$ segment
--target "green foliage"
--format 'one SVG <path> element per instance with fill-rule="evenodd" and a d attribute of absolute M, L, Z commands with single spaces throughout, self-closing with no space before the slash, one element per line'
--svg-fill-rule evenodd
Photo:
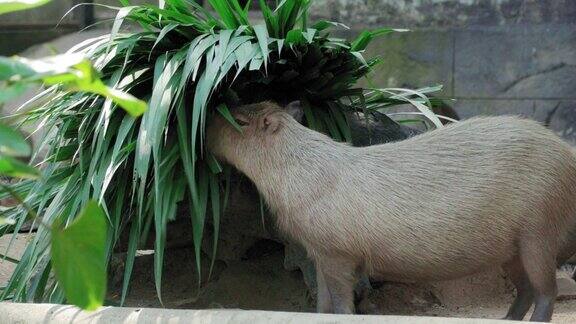
<path fill-rule="evenodd" d="M 381 36 L 387 34 L 394 32 L 405 32 L 409 30 L 405 29 L 398 29 L 386 28 L 382 28 L 374 31 L 366 31 L 362 32 L 356 40 L 352 42 L 351 47 L 351 51 L 361 51 L 365 49 L 375 37 Z"/>
<path fill-rule="evenodd" d="M 51 1 L 52 0 L 0 0 L 0 15 L 7 13 L 12 12 L 29 9 L 43 5 Z"/>
<path fill-rule="evenodd" d="M 123 232 L 129 232 L 122 296 L 122 303 L 127 295 L 137 249 L 151 231 L 155 232 L 154 274 L 158 294 L 161 298 L 162 267 L 168 223 L 176 217 L 179 203 L 186 202 L 193 232 L 197 271 L 200 277 L 201 249 L 207 217 L 211 217 L 216 234 L 227 195 L 219 188 L 228 173 L 204 148 L 206 123 L 211 114 L 219 113 L 232 122 L 227 106 L 273 99 L 281 104 L 300 99 L 304 105 L 307 125 L 340 140 L 351 139 L 345 112 L 379 110 L 393 105 L 411 103 L 437 123 L 437 118 L 427 110 L 431 103 L 422 93 L 399 89 L 355 89 L 356 81 L 365 76 L 379 60 L 363 58 L 362 51 L 373 38 L 391 31 L 387 29 L 362 34 L 353 42 L 329 36 L 331 29 L 345 27 L 338 23 L 321 21 L 309 26 L 306 15 L 311 0 L 283 0 L 273 9 L 263 1 L 259 2 L 265 22 L 261 25 L 252 25 L 248 20 L 248 7 L 241 7 L 237 0 L 210 0 L 213 11 L 209 11 L 190 0 L 166 0 L 161 7 L 151 5 L 127 6 L 119 9 L 110 35 L 88 40 L 70 50 L 92 61 L 104 85 L 146 100 L 150 106 L 141 119 L 134 119 L 118 108 L 122 102 L 104 99 L 88 85 L 73 80 L 65 87 L 51 87 L 38 97 L 38 106 L 28 112 L 27 121 L 42 120 L 45 129 L 55 134 L 44 142 L 49 151 L 41 182 L 22 181 L 13 188 L 26 196 L 26 202 L 35 210 L 42 213 L 44 222 L 72 223 L 80 209 L 93 199 L 100 202 L 106 214 L 110 230 L 104 245 L 106 257 L 110 257 Z M 62 302 L 64 298 L 61 284 L 48 284 L 32 274 L 51 272 L 49 251 L 50 231 L 41 227 L 21 259 L 0 299 L 10 297 L 18 301 L 36 300 Z M 9 215 L 18 221 L 12 226 L 0 226 L 0 233 L 21 228 L 25 212 L 15 207 Z M 143 27 L 141 32 L 123 34 L 120 29 L 126 20 Z M 69 65 L 77 75 L 93 77 L 94 73 L 85 66 Z M 6 65 L 5 71 L 24 70 L 23 66 Z M 70 80 L 59 75 L 57 82 Z M 41 79 L 50 85 L 53 79 Z M 84 91 L 70 93 L 66 89 Z M 22 71 L 22 79 L 29 77 Z M 11 74 L 0 70 L 0 75 Z"/>
<path fill-rule="evenodd" d="M 22 136 L 20 133 L 3 124 L 0 124 L 0 177 L 34 179 L 39 176 L 39 171 L 25 163 L 22 162 L 16 158 L 23 158 L 28 157 L 31 153 L 31 148 L 27 141 Z M 14 218 L 6 218 L 0 209 L 0 227 L 5 226 L 11 226 L 15 224 Z M 17 194 L 12 191 L 8 186 L 0 183 L 0 194 L 7 194 L 19 198 Z M 0 259 L 5 259 L 6 257 L 0 254 Z"/>
<path fill-rule="evenodd" d="M 54 223 L 51 232 L 51 263 L 59 283 L 64 291 L 67 301 L 86 310 L 94 310 L 103 305 L 106 289 L 106 249 L 107 227 L 105 214 L 95 201 L 90 201 L 72 224 L 63 229 Z"/>
<path fill-rule="evenodd" d="M 3 155 L 19 157 L 25 157 L 31 155 L 31 150 L 30 146 L 26 140 L 16 131 L 6 125 L 0 124 L 0 155 Z"/>
<path fill-rule="evenodd" d="M 14 223 L 14 221 L 13 220 L 1 217 L 0 218 L 0 226 L 5 225 L 13 225 Z M 0 254 L 0 258 L 2 258 L 5 256 L 1 255 Z"/>
<path fill-rule="evenodd" d="M 6 125 L 0 124 L 0 176 L 34 179 L 38 177 L 39 171 L 23 162 L 15 158 L 20 158 L 27 157 L 31 154 L 31 150 L 30 146 L 20 134 Z"/>
<path fill-rule="evenodd" d="M 8 156 L 0 156 L 0 174 L 10 177 L 19 178 L 36 179 L 39 175 L 38 170 L 31 166 L 18 160 Z"/>
<path fill-rule="evenodd" d="M 63 91 L 71 92 L 80 91 L 97 94 L 107 98 L 133 116 L 138 116 L 144 113 L 147 107 L 146 103 L 126 93 L 107 86 L 99 79 L 90 62 L 81 55 L 63 55 L 41 60 L 28 60 L 24 58 L 10 58 L 0 57 L 0 81 L 4 81 L 8 83 L 8 88 L 17 89 L 17 91 L 7 92 L 0 96 L 0 104 L 9 100 L 25 91 L 30 84 L 38 82 L 48 86 L 53 85 L 57 85 L 61 87 Z"/>
<path fill-rule="evenodd" d="M 79 216 L 72 221 L 70 226 L 63 228 L 62 219 L 56 219 L 52 226 L 46 224 L 20 197 L 19 193 L 8 185 L 0 184 L 0 195 L 4 196 L 9 195 L 19 203 L 18 209 L 22 207 L 18 224 L 14 218 L 0 217 L 0 228 L 20 227 L 23 221 L 30 218 L 41 225 L 43 229 L 51 232 L 51 257 L 49 263 L 44 262 L 45 267 L 38 278 L 31 280 L 35 291 L 34 298 L 41 298 L 49 282 L 49 275 L 52 267 L 57 278 L 57 282 L 65 294 L 67 301 L 87 310 L 94 310 L 103 304 L 106 288 L 106 245 L 108 225 L 103 211 L 96 202 L 90 200 Z M 0 105 L 24 92 L 35 82 L 40 82 L 46 85 L 58 85 L 61 90 L 66 92 L 79 91 L 101 95 L 124 109 L 133 116 L 141 115 L 146 109 L 146 103 L 126 93 L 106 86 L 97 76 L 90 62 L 81 56 L 66 55 L 42 60 L 33 61 L 20 58 L 8 58 L 0 57 L 0 84 L 4 83 L 4 88 L 0 95 Z M 20 160 L 31 155 L 30 145 L 19 133 L 6 125 L 0 124 L 0 176 L 14 178 L 37 179 L 41 172 Z M 40 5 L 50 0 L 21 2 L 17 1 L 0 3 L 0 13 L 24 9 Z M 20 261 L 0 254 L 1 260 L 17 263 L 17 271 L 22 270 Z M 14 285 L 16 281 L 10 281 L 9 286 Z M 47 245 L 42 241 L 44 249 Z M 3 299 L 8 297 L 4 294 Z"/>
<path fill-rule="evenodd" d="M 51 264 L 69 302 L 87 310 L 94 310 L 103 304 L 106 287 L 106 251 L 105 247 L 107 226 L 104 213 L 97 203 L 90 201 L 80 215 L 76 218 L 72 224 L 64 229 L 60 228 L 60 223 L 49 226 L 43 223 L 36 215 L 8 185 L 0 184 L 0 189 L 18 201 L 26 210 L 28 217 L 51 230 Z M 30 146 L 19 133 L 4 125 L 0 125 L 0 175 L 5 177 L 35 179 L 39 176 L 39 171 L 35 168 L 13 157 L 26 157 L 30 155 Z M 0 226 L 12 226 L 17 222 L 12 218 L 0 217 Z M 5 260 L 19 264 L 19 261 L 0 255 Z"/>

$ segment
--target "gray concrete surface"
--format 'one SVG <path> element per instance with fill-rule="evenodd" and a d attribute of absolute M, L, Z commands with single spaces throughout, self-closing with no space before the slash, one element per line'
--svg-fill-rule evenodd
<path fill-rule="evenodd" d="M 140 324 L 165 323 L 174 324 L 178 323 L 197 324 L 224 324 L 228 323 L 241 324 L 287 324 L 291 323 L 296 324 L 312 323 L 383 324 L 389 323 L 400 324 L 497 324 L 516 323 L 512 321 L 508 321 L 481 319 L 466 319 L 431 317 L 388 316 L 362 315 L 343 315 L 300 313 L 233 310 L 181 310 L 126 308 L 106 307 L 94 312 L 84 312 L 72 306 L 45 304 L 26 304 L 0 303 L 0 311 L 3 323 L 16 323 L 41 324 L 56 323 L 60 324 L 69 323 L 107 323 L 136 323 Z"/>

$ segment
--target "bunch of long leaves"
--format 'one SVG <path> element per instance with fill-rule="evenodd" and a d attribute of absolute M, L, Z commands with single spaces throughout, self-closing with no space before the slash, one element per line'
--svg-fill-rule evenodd
<path fill-rule="evenodd" d="M 431 104 L 421 92 L 399 89 L 355 89 L 356 81 L 366 75 L 379 59 L 365 59 L 362 53 L 373 38 L 395 31 L 386 29 L 363 33 L 352 42 L 330 36 L 331 29 L 346 27 L 338 23 L 323 21 L 310 24 L 306 16 L 311 0 L 284 0 L 271 7 L 263 0 L 259 3 L 264 23 L 253 25 L 249 19 L 249 4 L 243 7 L 237 0 L 208 0 L 210 11 L 191 0 L 165 0 L 159 5 L 130 6 L 127 0 L 122 0 L 124 7 L 119 9 L 110 34 L 85 41 L 71 49 L 69 53 L 79 53 L 91 60 L 108 87 L 127 92 L 148 102 L 149 108 L 140 119 L 134 119 L 112 101 L 90 93 L 70 93 L 57 86 L 50 88 L 31 102 L 41 104 L 28 111 L 27 120 L 39 122 L 47 136 L 41 146 L 47 149 L 41 181 L 22 181 L 15 188 L 46 223 L 59 222 L 70 223 L 89 199 L 96 199 L 104 208 L 110 228 L 105 247 L 109 260 L 123 232 L 129 233 L 122 297 L 122 302 L 127 294 L 136 251 L 152 230 L 155 234 L 155 280 L 157 292 L 160 296 L 167 223 L 175 218 L 179 203 L 184 202 L 189 206 L 198 274 L 200 275 L 201 247 L 206 217 L 213 217 L 215 250 L 220 216 L 226 201 L 226 190 L 221 189 L 227 171 L 204 149 L 205 124 L 211 114 L 221 114 L 233 123 L 228 106 L 271 99 L 283 103 L 299 99 L 303 103 L 306 124 L 339 140 L 351 140 L 346 111 L 367 112 L 398 104 L 412 103 L 435 124 L 440 125 L 438 119 L 425 107 Z M 63 302 L 64 296 L 57 283 L 50 281 L 49 232 L 40 227 L 21 259 L 7 287 L 0 292 L 2 300 Z M 17 220 L 15 224 L 0 226 L 0 234 L 20 230 L 25 220 L 25 209 L 13 208 L 11 217 Z M 120 33 L 124 21 L 138 24 L 142 31 L 134 33 Z"/>
<path fill-rule="evenodd" d="M 108 227 L 104 212 L 95 201 L 90 201 L 75 218 L 73 222 L 64 227 L 59 218 L 50 224 L 42 221 L 34 210 L 30 208 L 12 188 L 9 182 L 15 179 L 37 179 L 40 174 L 36 168 L 26 163 L 26 159 L 31 153 L 31 146 L 19 132 L 0 122 L 0 194 L 7 195 L 22 208 L 26 211 L 30 219 L 42 226 L 44 230 L 50 232 L 50 263 L 58 284 L 68 302 L 87 310 L 92 310 L 102 306 L 106 292 L 106 256 L 105 245 Z M 146 103 L 124 92 L 108 87 L 100 80 L 91 63 L 80 55 L 68 55 L 47 58 L 39 60 L 29 60 L 17 57 L 10 58 L 0 57 L 0 109 L 3 103 L 17 96 L 37 83 L 41 83 L 47 86 L 56 85 L 64 91 L 93 93 L 102 96 L 116 104 L 135 117 L 141 115 L 146 109 Z M 44 4 L 51 0 L 13 0 L 6 2 L 0 2 L 0 14 L 27 9 Z M 0 225 L 14 225 L 16 220 L 4 217 L 4 207 L 0 205 Z M 0 254 L 0 263 L 9 262 L 20 263 L 16 259 Z M 9 245 L 13 242 L 16 235 L 13 235 Z M 49 280 L 49 276 L 44 277 Z"/>

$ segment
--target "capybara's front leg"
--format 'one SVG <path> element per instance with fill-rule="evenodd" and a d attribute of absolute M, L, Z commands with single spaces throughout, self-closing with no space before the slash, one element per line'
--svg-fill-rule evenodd
<path fill-rule="evenodd" d="M 318 276 L 319 282 L 323 282 L 328 293 L 331 304 L 331 312 L 338 314 L 353 314 L 355 310 L 354 303 L 354 288 L 356 281 L 355 269 L 356 267 L 354 263 L 349 261 L 336 259 L 323 259 L 317 263 Z M 327 308 L 325 301 L 325 297 L 322 302 L 324 304 L 318 306 L 323 308 Z"/>
<path fill-rule="evenodd" d="M 317 264 L 316 268 L 317 280 L 317 313 L 333 313 L 332 300 L 327 286 L 324 277 L 323 273 Z"/>

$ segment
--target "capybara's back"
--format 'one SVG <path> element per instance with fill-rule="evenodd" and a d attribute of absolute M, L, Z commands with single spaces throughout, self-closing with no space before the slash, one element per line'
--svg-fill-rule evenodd
<path fill-rule="evenodd" d="M 569 239 L 568 233 L 576 224 L 576 157 L 572 148 L 547 129 L 535 122 L 515 117 L 493 117 L 475 118 L 395 143 L 359 148 L 335 142 L 326 136 L 301 126 L 286 113 L 273 105 L 266 103 L 237 109 L 234 117 L 243 119 L 244 129 L 241 134 L 223 122 L 210 126 L 210 149 L 219 157 L 233 164 L 253 180 L 277 216 L 280 229 L 302 243 L 316 263 L 319 283 L 319 311 L 350 312 L 354 310 L 352 290 L 359 269 L 378 279 L 412 281 L 453 279 L 502 264 L 519 292 L 507 316 L 512 319 L 522 319 L 535 299 L 536 305 L 532 320 L 551 319 L 556 292 L 555 271 L 559 255 L 565 256 Z"/>
<path fill-rule="evenodd" d="M 340 249 L 347 254 L 360 253 L 359 258 L 378 250 L 378 255 L 369 255 L 367 266 L 374 275 L 380 274 L 385 279 L 409 279 L 413 280 L 446 279 L 465 273 L 471 273 L 509 259 L 521 249 L 523 241 L 547 241 L 546 253 L 555 255 L 565 239 L 569 228 L 573 226 L 576 214 L 576 159 L 570 147 L 544 127 L 532 121 L 510 117 L 477 118 L 401 142 L 352 150 L 339 169 L 340 184 L 333 193 L 316 204 L 316 213 L 324 215 L 326 224 L 317 224 L 321 228 L 332 223 L 335 215 L 356 215 L 338 219 L 341 228 L 356 228 L 360 232 L 342 237 L 356 240 L 355 244 L 342 243 L 329 249 Z"/>

